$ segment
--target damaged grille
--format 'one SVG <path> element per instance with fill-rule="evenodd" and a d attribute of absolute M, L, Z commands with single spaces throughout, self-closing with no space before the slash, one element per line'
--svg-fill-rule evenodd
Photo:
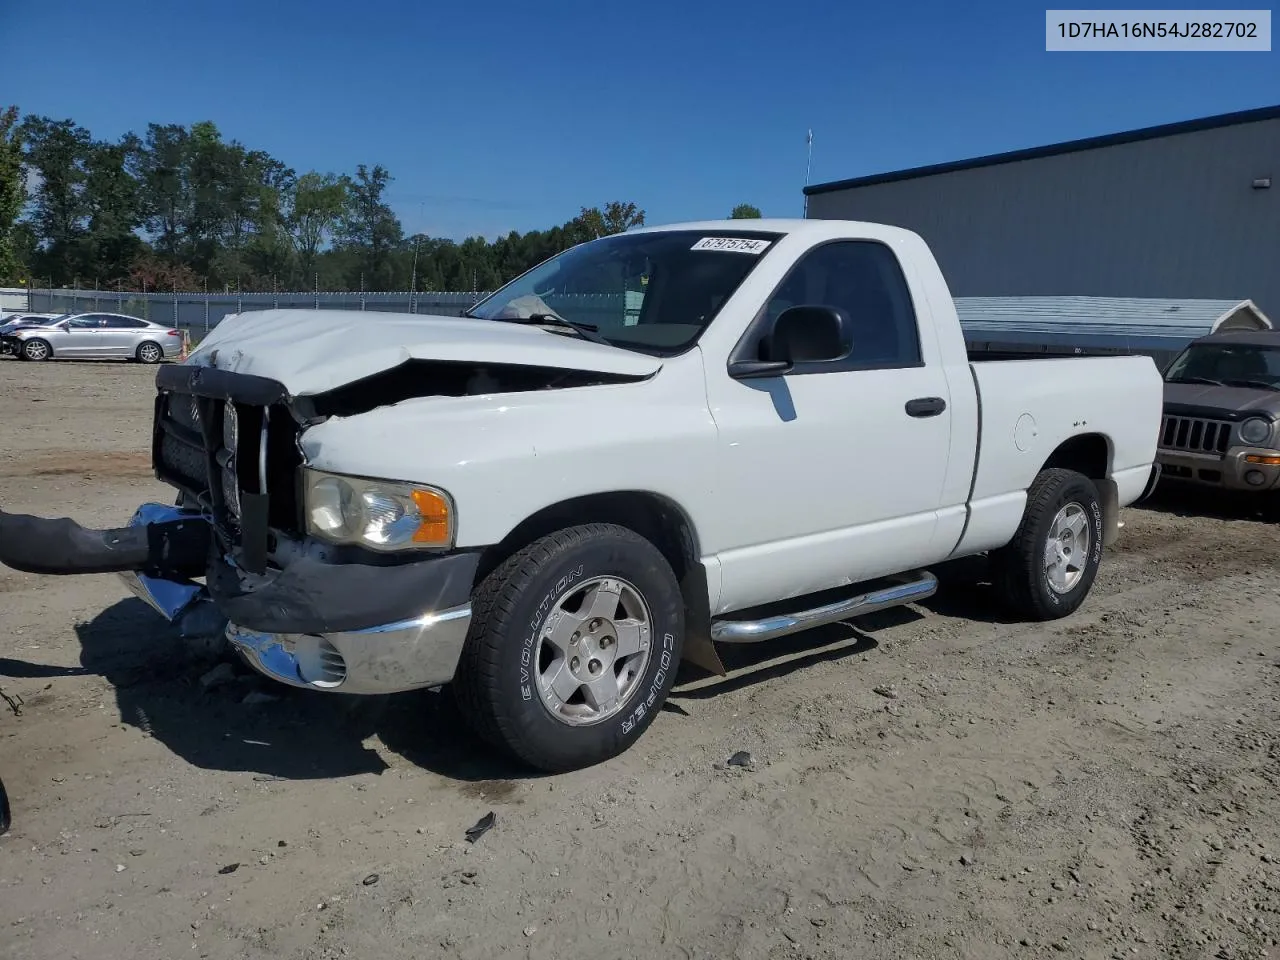
<path fill-rule="evenodd" d="M 210 512 L 229 545 L 238 546 L 247 541 L 259 541 L 265 549 L 268 527 L 296 535 L 301 527 L 296 478 L 301 459 L 297 444 L 299 425 L 284 404 L 256 405 L 162 389 L 156 400 L 153 458 L 158 478 L 180 489 Z"/>

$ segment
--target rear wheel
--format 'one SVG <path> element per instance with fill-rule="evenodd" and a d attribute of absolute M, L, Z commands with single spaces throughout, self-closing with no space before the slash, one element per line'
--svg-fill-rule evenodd
<path fill-rule="evenodd" d="M 163 350 L 157 343 L 147 341 L 139 345 L 135 353 L 135 358 L 140 362 L 146 364 L 153 364 L 159 362 L 163 355 Z"/>
<path fill-rule="evenodd" d="M 673 571 L 664 556 L 652 543 L 627 528 L 609 524 L 586 524 L 551 533 L 516 553 L 485 578 L 474 594 L 471 629 L 453 688 L 463 713 L 481 738 L 532 766 L 551 773 L 591 766 L 622 753 L 644 732 L 666 699 L 680 661 L 684 624 L 683 599 Z"/>
<path fill-rule="evenodd" d="M 52 354 L 52 349 L 47 341 L 39 339 L 31 339 L 24 342 L 21 352 L 21 356 L 25 359 L 31 361 L 43 361 L 48 359 Z"/>
<path fill-rule="evenodd" d="M 1019 615 L 1031 620 L 1044 621 L 1065 617 L 1081 606 L 1096 577 L 1103 550 L 1103 511 L 1097 488 L 1089 478 L 1068 469 L 1055 468 L 1042 471 L 1031 484 L 1022 521 L 1012 541 L 992 555 L 995 586 L 1003 602 Z"/>

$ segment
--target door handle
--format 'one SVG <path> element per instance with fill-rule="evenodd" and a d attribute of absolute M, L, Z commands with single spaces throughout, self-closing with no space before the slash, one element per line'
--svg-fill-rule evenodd
<path fill-rule="evenodd" d="M 935 397 L 917 398 L 909 401 L 904 405 L 907 415 L 916 418 L 932 417 L 941 414 L 946 408 L 946 403 L 943 398 Z"/>

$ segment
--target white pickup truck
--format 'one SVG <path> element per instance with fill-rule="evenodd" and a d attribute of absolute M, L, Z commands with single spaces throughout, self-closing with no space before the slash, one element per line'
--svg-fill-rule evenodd
<path fill-rule="evenodd" d="M 70 521 L 0 514 L 0 560 L 23 569 L 54 573 L 118 571 L 154 607 L 179 622 L 213 610 L 231 643 L 258 670 L 284 683 L 319 691 L 379 694 L 450 684 L 479 735 L 538 769 L 557 772 L 606 760 L 636 741 L 664 703 L 682 659 L 723 673 L 715 644 L 753 642 L 929 597 L 938 585 L 928 566 L 989 552 L 998 596 L 1026 619 L 1062 618 L 1082 604 L 1118 526 L 1118 511 L 1149 491 L 1161 418 L 1162 379 L 1149 357 L 970 361 L 946 281 L 923 239 L 904 229 L 858 222 L 762 219 L 641 228 L 576 246 L 527 272 L 458 318 L 296 310 L 251 312 L 224 319 L 185 361 L 158 370 L 153 455 L 157 476 L 179 490 L 176 505 L 144 504 L 127 528 L 90 532 Z"/>

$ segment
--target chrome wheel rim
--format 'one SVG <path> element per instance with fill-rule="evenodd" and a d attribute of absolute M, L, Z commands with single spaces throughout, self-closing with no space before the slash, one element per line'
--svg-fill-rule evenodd
<path fill-rule="evenodd" d="M 141 347 L 141 355 L 144 362 L 153 362 L 157 359 L 159 350 L 155 345 L 148 344 Z"/>
<path fill-rule="evenodd" d="M 1072 502 L 1062 507 L 1055 516 L 1051 524 L 1044 551 L 1044 568 L 1049 588 L 1059 594 L 1068 593 L 1077 585 L 1085 573 L 1091 546 L 1091 534 L 1085 509 L 1080 503 Z"/>
<path fill-rule="evenodd" d="M 27 356 L 31 359 L 36 360 L 42 360 L 47 357 L 49 349 L 42 341 L 30 341 L 24 348 Z"/>
<path fill-rule="evenodd" d="M 638 689 L 650 659 L 652 618 L 647 601 L 631 583 L 616 577 L 601 576 L 573 586 L 560 595 L 539 627 L 534 673 L 541 701 L 555 719 L 572 726 L 585 726 L 601 722 L 619 713 Z"/>

